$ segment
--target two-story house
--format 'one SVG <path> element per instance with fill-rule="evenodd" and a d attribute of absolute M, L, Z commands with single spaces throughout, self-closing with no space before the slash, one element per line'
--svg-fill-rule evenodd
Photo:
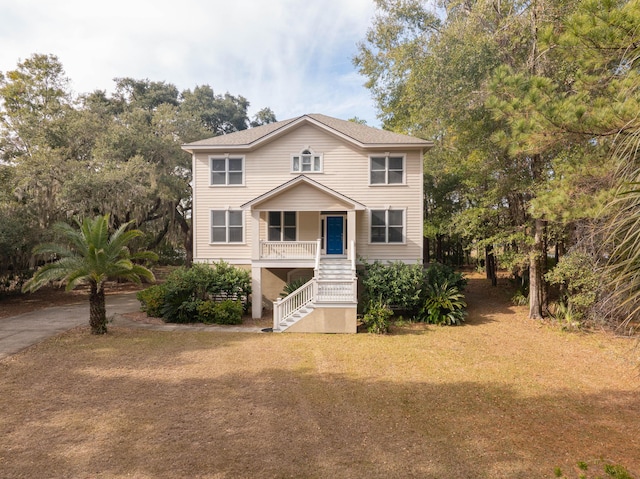
<path fill-rule="evenodd" d="M 252 277 L 252 316 L 261 317 L 264 306 L 274 308 L 274 331 L 313 332 L 356 332 L 357 284 L 357 259 L 414 262 L 422 260 L 423 224 L 423 152 L 432 146 L 432 142 L 318 114 L 302 116 L 184 145 L 183 149 L 193 154 L 193 233 L 194 262 L 225 261 L 233 265 L 250 269 Z M 308 282 L 284 299 L 279 298 L 284 285 L 302 277 Z"/>

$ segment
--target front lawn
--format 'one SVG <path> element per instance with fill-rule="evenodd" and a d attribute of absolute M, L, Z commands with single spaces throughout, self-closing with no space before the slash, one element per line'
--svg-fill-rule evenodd
<path fill-rule="evenodd" d="M 525 309 L 510 306 L 507 294 L 485 287 L 483 279 L 470 279 L 468 290 L 469 315 L 464 326 L 450 327 L 415 325 L 396 330 L 394 335 L 315 335 L 136 331 L 113 327 L 105 337 L 95 337 L 77 329 L 0 362 L 0 477 L 265 478 L 531 478 L 554 477 L 554 469 L 559 466 L 568 477 L 578 477 L 577 461 L 596 465 L 601 458 L 624 466 L 640 478 L 640 379 L 633 363 L 639 354 L 632 341 L 601 334 L 575 334 L 527 320 Z"/>

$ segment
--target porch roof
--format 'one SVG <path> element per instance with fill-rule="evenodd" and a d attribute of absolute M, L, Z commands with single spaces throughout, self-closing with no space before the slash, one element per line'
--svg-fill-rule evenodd
<path fill-rule="evenodd" d="M 257 197 L 242 205 L 241 208 L 246 209 L 253 209 L 258 207 L 266 202 L 294 189 L 299 186 L 306 185 L 311 187 L 326 196 L 342 204 L 346 205 L 348 209 L 359 210 L 366 210 L 365 205 L 342 194 L 304 175 L 300 175 Z"/>

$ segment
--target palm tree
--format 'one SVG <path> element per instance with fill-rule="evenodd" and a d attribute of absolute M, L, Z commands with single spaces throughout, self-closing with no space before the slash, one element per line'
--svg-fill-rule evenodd
<path fill-rule="evenodd" d="M 138 230 L 125 231 L 130 223 L 123 224 L 110 237 L 108 233 L 109 214 L 92 219 L 86 218 L 81 222 L 76 220 L 79 230 L 66 223 L 56 223 L 53 229 L 65 239 L 67 244 L 48 243 L 37 246 L 34 250 L 34 254 L 50 254 L 57 258 L 54 262 L 48 263 L 37 270 L 34 275 L 23 287 L 23 291 L 34 291 L 53 281 L 61 281 L 66 283 L 66 290 L 71 290 L 81 284 L 90 284 L 90 318 L 91 334 L 106 334 L 107 328 L 104 285 L 108 279 L 123 279 L 137 283 L 144 279 L 155 281 L 153 273 L 145 267 L 133 262 L 138 259 L 157 259 L 157 255 L 149 250 L 131 254 L 127 244 L 133 239 L 144 234 Z"/>
<path fill-rule="evenodd" d="M 615 200 L 610 203 L 609 208 L 614 212 L 609 221 L 609 240 L 612 245 L 612 250 L 606 270 L 606 285 L 614 302 L 614 307 L 623 318 L 622 325 L 626 325 L 633 319 L 640 315 L 640 180 L 640 169 L 634 175 L 639 180 L 633 181 L 633 174 L 627 174 L 628 182 L 622 184 Z"/>

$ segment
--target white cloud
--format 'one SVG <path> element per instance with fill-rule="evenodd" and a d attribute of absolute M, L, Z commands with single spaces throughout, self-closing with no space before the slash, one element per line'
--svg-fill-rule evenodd
<path fill-rule="evenodd" d="M 363 38 L 374 13 L 373 0 L 178 0 L 114 0 L 99 3 L 91 0 L 64 0 L 53 2 L 46 0 L 0 0 L 0 17 L 3 21 L 0 37 L 0 72 L 14 69 L 19 59 L 26 59 L 33 53 L 53 53 L 59 57 L 77 92 L 87 92 L 96 89 L 112 90 L 114 77 L 146 78 L 174 83 L 180 90 L 207 83 L 218 93 L 242 95 L 251 102 L 251 113 L 269 105 L 281 120 L 305 113 L 319 112 L 342 118 L 357 116 L 377 126 L 373 102 L 351 62 L 356 50 L 356 43 Z"/>

